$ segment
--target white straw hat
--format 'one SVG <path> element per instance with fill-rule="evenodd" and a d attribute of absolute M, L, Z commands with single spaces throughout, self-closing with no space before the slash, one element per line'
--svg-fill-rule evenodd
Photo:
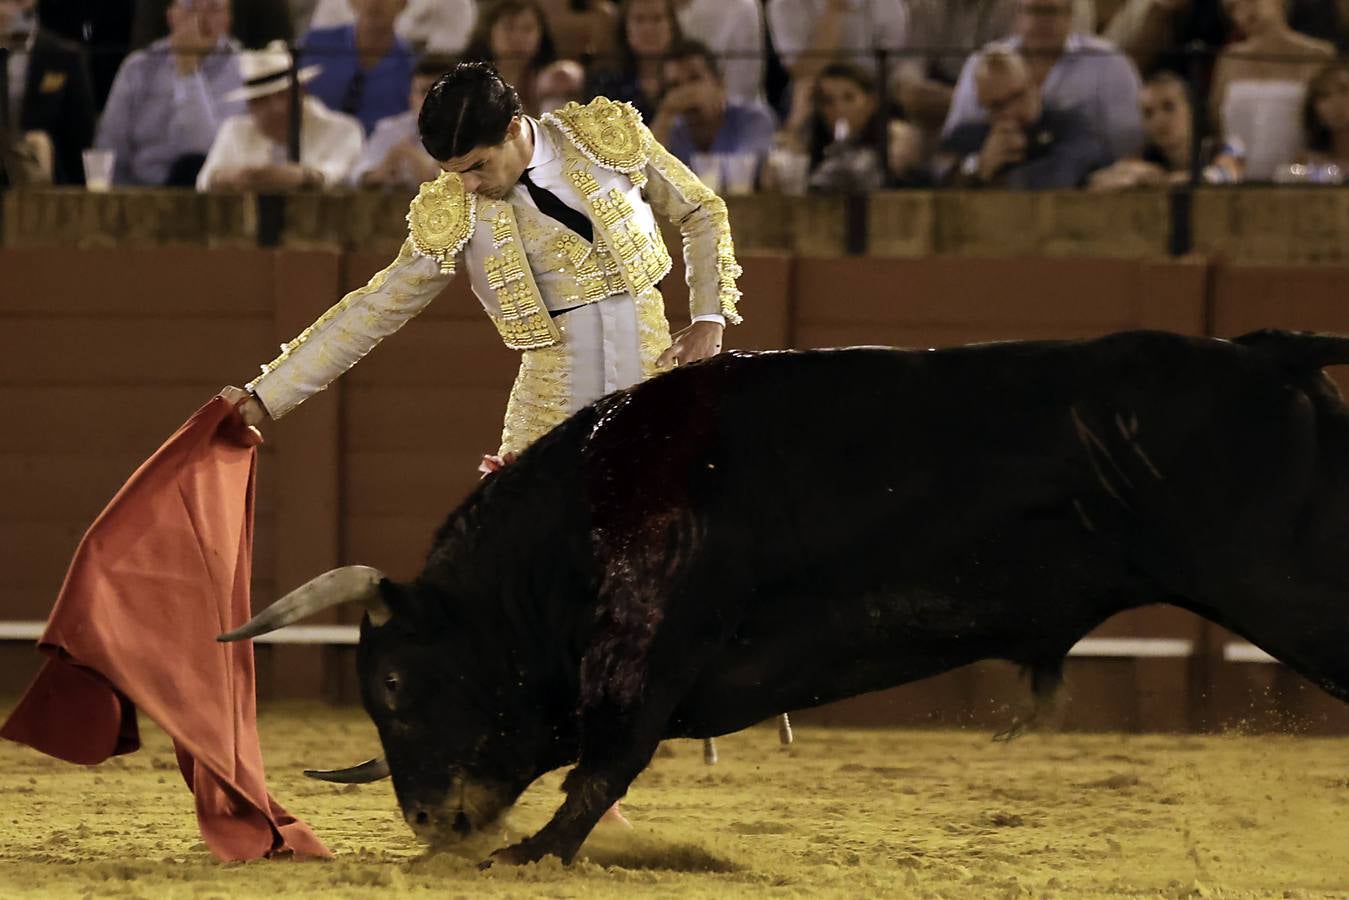
<path fill-rule="evenodd" d="M 229 102 L 259 98 L 287 89 L 290 82 L 289 73 L 292 66 L 292 57 L 284 41 L 274 40 L 261 50 L 245 50 L 240 55 L 240 68 L 244 83 L 242 87 L 227 94 L 225 98 Z M 321 65 L 311 65 L 300 69 L 297 76 L 301 84 L 313 79 L 321 69 Z"/>

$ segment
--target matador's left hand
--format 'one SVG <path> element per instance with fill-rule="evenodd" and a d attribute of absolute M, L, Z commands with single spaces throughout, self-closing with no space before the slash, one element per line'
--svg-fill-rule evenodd
<path fill-rule="evenodd" d="M 678 365 L 690 363 L 715 355 L 721 351 L 724 325 L 713 321 L 699 321 L 675 335 L 671 347 L 662 354 L 658 361 L 658 367 L 663 368 L 672 365 Z"/>

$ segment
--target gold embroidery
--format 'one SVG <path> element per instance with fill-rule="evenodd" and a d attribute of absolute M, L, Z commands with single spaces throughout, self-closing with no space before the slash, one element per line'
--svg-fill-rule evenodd
<path fill-rule="evenodd" d="M 418 252 L 436 260 L 444 273 L 453 273 L 455 257 L 468 241 L 475 227 L 476 211 L 476 197 L 464 190 L 460 176 L 454 173 L 442 173 L 436 180 L 423 184 L 416 198 L 411 202 L 407 216 L 411 241 Z"/>
<path fill-rule="evenodd" d="M 483 258 L 483 269 L 488 285 L 496 294 L 499 310 L 492 320 L 507 347 L 519 350 L 529 350 L 553 346 L 560 340 L 559 332 L 543 303 L 521 240 L 513 211 L 509 204 L 494 204 L 495 216 L 491 226 L 495 241 L 501 247 L 500 252 Z"/>
<path fill-rule="evenodd" d="M 665 314 L 664 298 L 658 290 L 651 290 L 636 299 L 639 346 L 643 376 L 646 379 L 666 370 L 657 366 L 657 359 L 673 344 Z"/>
<path fill-rule="evenodd" d="M 662 148 L 652 154 L 651 165 L 662 178 L 667 179 L 684 201 L 702 209 L 716 234 L 715 251 L 716 289 L 721 313 L 730 324 L 740 324 L 742 319 L 737 309 L 737 302 L 742 295 L 735 282 L 743 271 L 736 259 L 727 210 L 724 201 L 708 188 L 685 166 Z M 685 250 L 688 257 L 689 245 L 686 236 Z M 686 259 L 686 265 L 694 261 Z M 691 281 L 691 291 L 695 288 Z"/>
<path fill-rule="evenodd" d="M 331 321 L 343 313 L 356 301 L 382 288 L 393 271 L 410 259 L 414 251 L 411 240 L 404 242 L 397 257 L 391 264 L 375 274 L 365 286 L 349 293 L 340 301 L 327 310 L 307 328 L 291 341 L 281 345 L 280 354 L 269 363 L 261 364 L 261 374 L 246 385 L 246 389 L 251 391 L 267 375 L 310 339 L 316 333 L 323 330 Z M 420 287 L 424 280 L 417 279 L 416 286 Z"/>
<path fill-rule="evenodd" d="M 545 348 L 530 350 L 522 354 L 520 368 L 510 394 L 503 425 L 500 453 L 520 452 L 568 417 L 571 401 L 570 368 L 569 352 L 566 347 L 566 325 L 559 327 L 561 342 Z"/>
<path fill-rule="evenodd" d="M 651 133 L 642 125 L 640 113 L 628 103 L 615 102 L 603 97 L 597 97 L 583 106 L 573 101 L 557 111 L 543 115 L 541 119 L 561 129 L 575 146 L 593 162 L 603 168 L 636 176 L 647 164 L 650 154 Z"/>

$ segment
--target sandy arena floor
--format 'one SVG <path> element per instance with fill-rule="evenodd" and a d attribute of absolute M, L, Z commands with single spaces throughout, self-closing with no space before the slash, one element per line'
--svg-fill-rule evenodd
<path fill-rule="evenodd" d="M 293 706 L 264 712 L 261 725 L 273 796 L 312 825 L 338 856 L 336 862 L 217 864 L 203 846 L 166 737 L 143 719 L 144 749 L 91 770 L 61 763 L 12 743 L 0 742 L 0 897 L 253 898 L 297 897 L 608 897 L 875 896 L 989 898 L 1054 897 L 1349 897 L 1349 738 L 1031 735 L 1003 745 L 978 732 L 799 730 L 794 748 L 780 749 L 774 729 L 760 728 L 721 740 L 721 763 L 706 768 L 697 742 L 668 743 L 624 803 L 636 830 L 598 832 L 587 846 L 588 859 L 567 870 L 555 862 L 479 873 L 474 865 L 492 846 L 426 858 L 399 817 L 389 783 L 359 787 L 320 784 L 298 774 L 303 765 L 344 765 L 376 749 L 373 731 L 360 712 Z M 557 773 L 530 789 L 511 818 L 514 831 L 540 826 L 559 799 Z"/>

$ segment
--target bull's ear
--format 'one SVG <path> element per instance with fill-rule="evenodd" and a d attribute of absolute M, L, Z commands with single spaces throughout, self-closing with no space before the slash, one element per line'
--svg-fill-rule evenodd
<path fill-rule="evenodd" d="M 323 770 L 306 769 L 303 774 L 314 779 L 337 783 L 350 784 L 369 783 L 387 778 L 390 774 L 387 762 L 383 757 L 376 757 L 354 766 L 343 769 Z"/>

